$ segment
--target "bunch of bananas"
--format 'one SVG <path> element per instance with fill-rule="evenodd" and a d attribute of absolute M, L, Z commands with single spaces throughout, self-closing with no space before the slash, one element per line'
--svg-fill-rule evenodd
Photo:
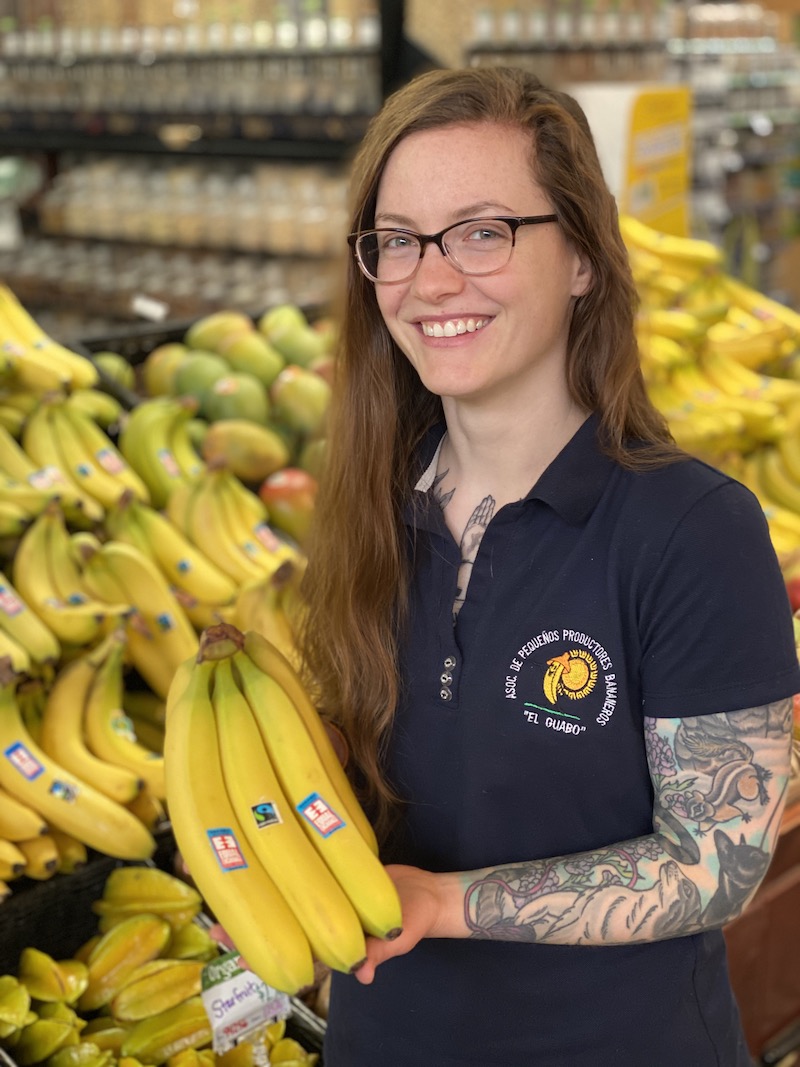
<path fill-rule="evenodd" d="M 146 1067 L 254 1067 L 259 1060 L 257 1048 L 250 1040 L 238 1044 L 231 1052 L 218 1056 L 210 1048 L 212 1036 L 209 1020 L 200 996 L 203 967 L 221 953 L 206 924 L 198 921 L 203 901 L 195 889 L 180 879 L 154 866 L 123 865 L 109 872 L 101 896 L 90 905 L 99 918 L 97 932 L 69 958 L 58 960 L 32 945 L 21 952 L 16 974 L 0 975 L 0 1047 L 6 1048 L 19 1067 Z M 274 1054 L 271 1062 L 313 1066 L 317 1058 L 285 1034 L 285 1020 L 269 1025 L 257 1038 Z"/>
<path fill-rule="evenodd" d="M 91 361 L 59 344 L 44 332 L 7 286 L 0 282 L 0 352 L 3 358 L 0 373 L 4 384 L 37 394 L 69 391 L 75 388 L 91 388 L 99 382 L 98 371 Z"/>
<path fill-rule="evenodd" d="M 113 799 L 89 781 L 78 776 L 53 758 L 31 734 L 22 716 L 17 691 L 20 677 L 9 666 L 8 660 L 0 660 L 0 750 L 4 757 L 0 762 L 0 787 L 16 804 L 3 804 L 8 831 L 18 840 L 6 842 L 19 850 L 22 841 L 36 842 L 42 834 L 42 824 L 60 831 L 88 847 L 121 859 L 146 859 L 154 853 L 155 841 L 150 831 L 141 819 L 117 799 Z M 24 857 L 3 872 L 8 879 L 30 871 Z"/>
<path fill-rule="evenodd" d="M 175 489 L 171 494 L 166 506 L 166 512 L 172 522 L 192 543 L 209 557 L 238 586 L 270 576 L 285 560 L 300 566 L 303 555 L 291 545 L 277 536 L 268 524 L 267 510 L 259 497 L 245 486 L 227 467 L 210 464 L 192 482 Z"/>
<path fill-rule="evenodd" d="M 194 399 L 165 397 L 144 400 L 129 413 L 102 389 L 94 363 L 48 340 L 13 294 L 0 284 L 0 366 L 0 403 L 16 416 L 0 423 L 0 657 L 6 676 L 3 701 L 14 707 L 2 725 L 13 733 L 23 764 L 45 767 L 53 795 L 46 798 L 2 749 L 0 820 L 0 894 L 21 874 L 41 879 L 85 863 L 88 847 L 120 857 L 150 855 L 153 831 L 166 816 L 163 749 L 165 701 L 178 666 L 198 653 L 200 631 L 234 616 L 244 628 L 262 629 L 296 663 L 290 607 L 306 559 L 300 550 L 272 533 L 262 500 L 219 462 L 207 466 L 193 445 L 187 427 L 198 406 Z M 70 807 L 54 800 L 60 788 L 67 799 L 82 798 Z M 125 685 L 132 674 L 135 692 Z"/>
<path fill-rule="evenodd" d="M 291 993 L 312 983 L 314 958 L 331 968 L 350 973 L 365 957 L 364 931 L 384 939 L 400 933 L 401 911 L 395 887 L 378 858 L 374 834 L 353 792 L 323 724 L 291 664 L 263 636 L 223 623 L 203 631 L 199 654 L 181 665 L 171 686 L 167 704 L 165 747 L 168 807 L 178 845 L 199 890 L 253 970 L 272 987 Z"/>
<path fill-rule="evenodd" d="M 212 624 L 220 611 L 234 604 L 238 593 L 238 585 L 210 557 L 193 543 L 166 515 L 126 493 L 122 496 L 116 509 L 108 514 L 105 526 L 107 533 L 113 538 L 133 546 L 152 559 L 163 575 L 194 626 L 200 631 Z"/>
<path fill-rule="evenodd" d="M 763 295 L 724 272 L 722 252 L 709 242 L 663 234 L 626 215 L 619 220 L 642 302 L 637 329 L 644 374 L 651 399 L 666 417 L 677 443 L 745 483 L 758 496 L 768 522 L 773 543 L 782 561 L 796 558 L 800 552 L 800 314 Z"/>
<path fill-rule="evenodd" d="M 197 411 L 198 402 L 190 397 L 164 397 L 149 397 L 140 401 L 123 422 L 119 440 L 120 452 L 147 487 L 150 501 L 157 508 L 163 507 L 176 487 L 190 483 L 203 471 L 205 463 L 193 444 L 188 431 L 188 423 Z"/>

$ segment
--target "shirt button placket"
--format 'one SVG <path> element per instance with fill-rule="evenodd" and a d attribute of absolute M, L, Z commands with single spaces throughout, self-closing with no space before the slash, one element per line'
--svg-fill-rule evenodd
<path fill-rule="evenodd" d="M 439 694 L 440 699 L 445 702 L 449 702 L 452 698 L 453 669 L 456 667 L 456 660 L 454 656 L 448 654 L 443 661 L 443 670 L 440 676 L 439 681 L 441 686 Z"/>

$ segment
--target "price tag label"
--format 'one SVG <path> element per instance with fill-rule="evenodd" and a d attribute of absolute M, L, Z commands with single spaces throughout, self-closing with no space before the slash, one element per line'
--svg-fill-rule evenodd
<path fill-rule="evenodd" d="M 131 304 L 131 309 L 134 313 L 142 318 L 157 322 L 163 321 L 167 316 L 169 312 L 169 306 L 164 302 L 144 294 L 138 294 L 132 297 Z"/>
<path fill-rule="evenodd" d="M 235 950 L 207 963 L 203 970 L 201 996 L 212 1027 L 212 1045 L 215 1052 L 221 1054 L 231 1049 L 241 1040 L 256 1033 L 274 1021 L 288 1017 L 290 1013 L 290 1001 L 288 996 L 272 988 L 250 971 L 245 961 Z"/>

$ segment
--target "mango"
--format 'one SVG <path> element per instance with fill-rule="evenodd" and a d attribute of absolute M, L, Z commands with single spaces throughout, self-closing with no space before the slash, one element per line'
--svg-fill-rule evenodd
<path fill-rule="evenodd" d="M 189 353 L 176 369 L 172 384 L 173 394 L 177 396 L 191 396 L 202 403 L 203 394 L 230 371 L 230 367 L 222 357 L 212 352 L 198 350 Z"/>
<path fill-rule="evenodd" d="M 269 395 L 274 416 L 278 420 L 284 423 L 291 429 L 307 437 L 318 436 L 323 432 L 331 395 L 331 387 L 320 375 L 295 364 L 288 364 L 280 373 L 271 386 Z"/>
<path fill-rule="evenodd" d="M 314 477 L 302 469 L 285 467 L 266 477 L 258 489 L 258 494 L 267 507 L 270 525 L 288 534 L 303 547 L 305 544 L 313 517 L 318 484 Z"/>
<path fill-rule="evenodd" d="M 177 342 L 171 342 L 155 347 L 145 359 L 142 366 L 142 381 L 146 394 L 151 397 L 173 395 L 173 380 L 178 367 L 189 353 L 189 348 L 184 344 Z"/>
<path fill-rule="evenodd" d="M 113 381 L 130 390 L 135 390 L 136 384 L 136 376 L 134 368 L 128 360 L 120 354 L 112 351 L 103 351 L 93 354 L 92 360 L 101 372 Z"/>
<path fill-rule="evenodd" d="M 253 375 L 241 372 L 231 372 L 215 382 L 205 393 L 201 402 L 201 414 L 211 422 L 222 419 L 237 418 L 245 418 L 257 423 L 266 424 L 270 414 L 270 406 L 269 395 L 265 386 Z"/>
<path fill-rule="evenodd" d="M 195 322 L 189 328 L 184 336 L 184 342 L 189 348 L 215 351 L 220 341 L 228 334 L 241 330 L 254 330 L 254 324 L 251 318 L 244 313 L 234 310 L 221 310 L 205 316 Z"/>
<path fill-rule="evenodd" d="M 209 426 L 201 446 L 202 455 L 206 462 L 224 460 L 226 466 L 244 482 L 259 483 L 288 464 L 290 458 L 289 451 L 283 438 L 268 426 L 240 418 L 218 420 Z"/>
<path fill-rule="evenodd" d="M 228 335 L 220 341 L 217 350 L 227 361 L 233 370 L 253 374 L 268 388 L 285 365 L 285 359 L 261 333 L 251 330 Z"/>
<path fill-rule="evenodd" d="M 307 366 L 327 351 L 328 342 L 325 334 L 312 328 L 301 308 L 291 304 L 283 304 L 268 310 L 258 321 L 258 329 L 281 354 L 287 362 Z"/>

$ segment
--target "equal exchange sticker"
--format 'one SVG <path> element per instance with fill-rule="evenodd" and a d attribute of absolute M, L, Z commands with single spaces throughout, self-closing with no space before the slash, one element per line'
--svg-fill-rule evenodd
<path fill-rule="evenodd" d="M 297 805 L 297 810 L 317 831 L 323 838 L 327 838 L 337 830 L 345 825 L 344 821 L 333 811 L 319 794 L 314 792 Z"/>
<path fill-rule="evenodd" d="M 217 828 L 206 832 L 215 855 L 223 871 L 228 872 L 249 867 L 244 857 L 236 836 L 230 828 Z"/>

